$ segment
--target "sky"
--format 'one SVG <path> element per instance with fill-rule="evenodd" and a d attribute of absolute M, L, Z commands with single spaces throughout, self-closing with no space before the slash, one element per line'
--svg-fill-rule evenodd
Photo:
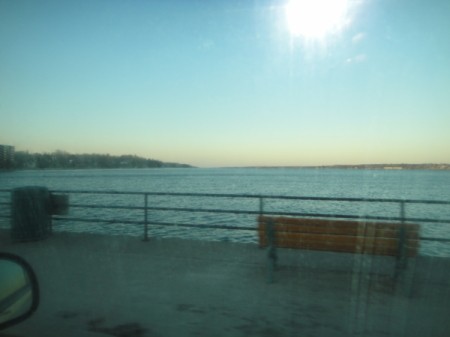
<path fill-rule="evenodd" d="M 49 152 L 131 154 L 164 161 L 185 163 L 202 167 L 245 166 L 285 166 L 390 163 L 450 163 L 450 2 L 446 0 L 340 0 L 322 3 L 316 8 L 274 0 L 223 1 L 151 0 L 29 1 L 0 0 L 0 144 L 15 145 L 16 151 Z M 345 7 L 336 8 L 336 1 Z"/>

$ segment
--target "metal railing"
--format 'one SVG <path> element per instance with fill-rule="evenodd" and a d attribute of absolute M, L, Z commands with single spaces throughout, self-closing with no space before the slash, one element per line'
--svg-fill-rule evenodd
<path fill-rule="evenodd" d="M 168 212 L 180 214 L 212 214 L 257 216 L 261 215 L 303 217 L 329 219 L 345 219 L 359 221 L 385 221 L 403 223 L 408 222 L 434 224 L 450 224 L 450 214 L 443 218 L 418 216 L 413 214 L 408 216 L 407 212 L 410 205 L 431 205 L 445 207 L 450 206 L 450 201 L 435 200 L 365 198 L 344 198 L 270 195 L 235 194 L 148 192 L 99 191 L 82 190 L 56 190 L 51 193 L 66 194 L 71 196 L 80 195 L 96 195 L 98 199 L 101 195 L 135 198 L 140 201 L 129 204 L 103 204 L 97 200 L 93 203 L 71 202 L 70 209 L 82 209 L 113 210 L 117 211 L 122 210 L 140 212 L 131 219 L 117 218 L 109 218 L 82 216 L 53 216 L 54 221 L 65 221 L 90 223 L 127 224 L 141 225 L 143 229 L 143 240 L 149 240 L 149 227 L 155 225 L 168 227 L 172 226 L 210 229 L 237 230 L 257 230 L 255 219 L 251 224 L 242 224 L 238 225 L 226 224 L 171 221 L 162 221 L 148 216 L 157 212 Z M 279 202 L 304 202 L 316 204 L 321 204 L 323 209 L 327 209 L 326 203 L 354 204 L 354 209 L 360 209 L 362 204 L 379 204 L 383 210 L 387 204 L 394 205 L 391 209 L 391 215 L 361 214 L 357 212 L 350 214 L 320 211 L 310 212 L 293 211 L 303 206 L 273 207 L 267 207 Z M 251 201 L 250 206 L 245 208 L 201 207 L 192 206 L 194 199 L 198 199 L 204 205 L 206 200 L 240 200 L 241 205 L 246 201 Z M 155 202 L 158 198 L 184 198 L 190 201 L 191 205 L 179 207 L 167 206 L 162 206 Z M 450 238 L 420 236 L 422 240 L 445 242 L 450 242 Z M 0 206 L 5 209 L 11 205 L 9 201 L 0 200 Z M 0 217 L 8 218 L 10 214 L 0 214 Z M 0 190 L 0 192 L 9 194 L 10 190 Z"/>

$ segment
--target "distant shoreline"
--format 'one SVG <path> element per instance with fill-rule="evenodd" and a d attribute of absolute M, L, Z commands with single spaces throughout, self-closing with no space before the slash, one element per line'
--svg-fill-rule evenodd
<path fill-rule="evenodd" d="M 265 169 L 344 169 L 367 170 L 433 170 L 450 171 L 450 164 L 359 164 L 357 165 L 328 165 L 306 166 L 258 166 L 236 167 L 232 167 L 235 168 Z"/>
<path fill-rule="evenodd" d="M 405 171 L 420 170 L 443 171 L 450 171 L 450 164 L 363 164 L 359 165 L 335 165 L 301 166 L 244 166 L 222 167 L 206 167 L 203 169 L 284 169 L 312 169 L 323 170 L 328 169 L 351 170 L 374 170 Z M 143 167 L 136 166 L 98 167 L 94 166 L 90 167 L 45 167 L 41 168 L 37 167 L 24 167 L 8 169 L 0 169 L 0 172 L 25 171 L 29 170 L 32 171 L 68 170 L 115 170 L 138 169 L 148 169 L 185 168 L 203 168 L 185 164 L 171 163 L 161 163 L 161 166 L 151 166 Z"/>

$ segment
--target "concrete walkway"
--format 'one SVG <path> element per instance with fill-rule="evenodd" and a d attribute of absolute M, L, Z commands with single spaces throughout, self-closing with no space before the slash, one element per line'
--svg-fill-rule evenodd
<path fill-rule="evenodd" d="M 11 243 L 7 232 L 0 230 L 0 250 L 17 253 L 29 261 L 37 273 L 41 289 L 41 304 L 36 313 L 26 322 L 1 332 L 0 336 L 113 336 L 128 337 L 151 336 L 406 336 L 450 336 L 450 259 L 419 257 L 411 261 L 407 272 L 396 282 L 393 277 L 394 258 L 293 250 L 279 250 L 280 261 L 275 283 L 269 285 L 266 280 L 266 252 L 253 245 L 168 239 L 143 242 L 137 238 L 83 234 L 58 233 L 43 241 L 15 244 Z"/>

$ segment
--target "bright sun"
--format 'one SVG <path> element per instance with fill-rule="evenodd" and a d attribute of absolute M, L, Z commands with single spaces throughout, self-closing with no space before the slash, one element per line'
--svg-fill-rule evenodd
<path fill-rule="evenodd" d="M 285 8 L 285 12 L 288 26 L 290 33 L 294 36 L 300 36 L 311 39 L 319 39 L 323 38 L 328 34 L 338 31 L 347 23 L 348 4 L 349 0 L 290 0 Z"/>

